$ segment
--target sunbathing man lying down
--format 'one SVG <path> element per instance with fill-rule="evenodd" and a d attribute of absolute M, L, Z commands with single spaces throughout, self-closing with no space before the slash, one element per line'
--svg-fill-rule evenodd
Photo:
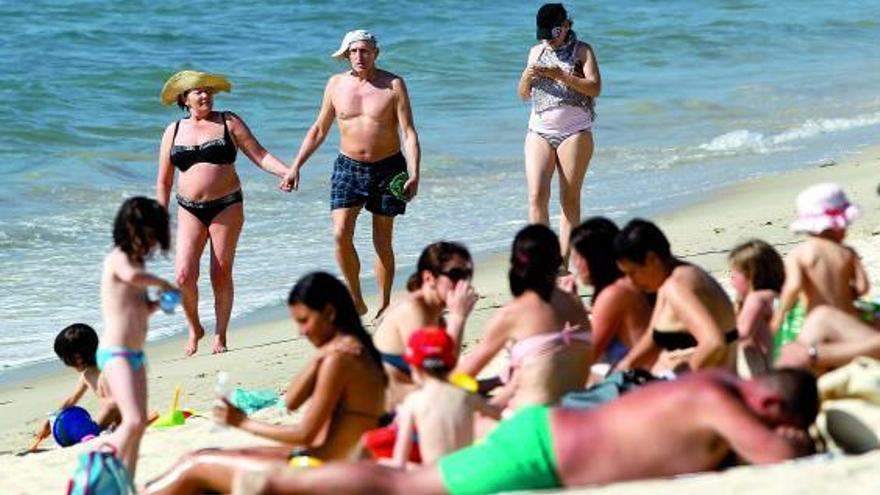
<path fill-rule="evenodd" d="M 261 494 L 329 493 L 471 494 L 503 491 L 593 485 L 619 481 L 670 476 L 716 469 L 737 456 L 751 463 L 773 463 L 809 453 L 813 447 L 805 430 L 814 420 L 819 406 L 814 377 L 803 371 L 783 368 L 744 382 L 720 370 L 695 373 L 678 380 L 648 385 L 596 410 L 571 410 L 538 406 L 523 409 L 499 426 L 483 443 L 443 457 L 436 466 L 406 472 L 368 463 L 333 463 L 311 470 L 278 472 L 262 480 Z"/>

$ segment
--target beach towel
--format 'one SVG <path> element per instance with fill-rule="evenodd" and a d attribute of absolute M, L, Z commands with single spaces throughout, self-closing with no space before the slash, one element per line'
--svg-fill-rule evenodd
<path fill-rule="evenodd" d="M 852 454 L 859 454 L 880 448 L 880 361 L 866 357 L 860 357 L 853 360 L 850 364 L 828 373 L 819 378 L 818 385 L 822 402 L 822 409 L 816 423 L 819 434 L 830 450 L 839 450 Z"/>
<path fill-rule="evenodd" d="M 236 388 L 229 396 L 229 401 L 236 407 L 240 409 L 250 416 L 257 411 L 275 405 L 279 403 L 279 397 L 277 393 L 272 390 L 267 389 L 255 390 L 248 390 L 240 388 Z"/>
<path fill-rule="evenodd" d="M 636 369 L 611 373 L 603 381 L 591 386 L 584 390 L 573 391 L 563 396 L 560 406 L 567 408 L 584 408 L 591 409 L 613 400 L 628 392 L 656 379 L 655 377 L 645 370 Z"/>

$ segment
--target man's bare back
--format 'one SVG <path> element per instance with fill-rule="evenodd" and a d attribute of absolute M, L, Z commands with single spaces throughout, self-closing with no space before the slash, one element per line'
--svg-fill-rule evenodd
<path fill-rule="evenodd" d="M 676 475 L 717 469 L 733 451 L 747 461 L 758 463 L 776 461 L 793 457 L 797 452 L 789 442 L 766 425 L 747 403 L 748 399 L 738 387 L 738 381 L 730 375 L 716 372 L 690 375 L 672 382 L 652 385 L 623 397 L 597 410 L 558 409 L 554 411 L 551 421 L 559 474 L 564 485 L 573 486 Z"/>
<path fill-rule="evenodd" d="M 402 80 L 392 73 L 377 68 L 374 76 L 367 81 L 354 76 L 349 71 L 333 76 L 328 83 L 328 90 L 340 132 L 340 151 L 347 156 L 362 162 L 370 163 L 379 161 L 398 152 L 401 148 L 396 107 Z"/>

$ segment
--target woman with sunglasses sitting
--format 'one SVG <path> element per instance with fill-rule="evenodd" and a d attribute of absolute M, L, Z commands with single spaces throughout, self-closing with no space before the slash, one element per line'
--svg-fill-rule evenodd
<path fill-rule="evenodd" d="M 556 286 L 556 277 L 562 262 L 558 237 L 546 225 L 534 224 L 521 229 L 513 243 L 508 274 L 510 287 L 514 299 L 499 310 L 486 325 L 479 342 L 469 354 L 463 356 L 456 370 L 475 377 L 503 348 L 507 347 L 510 363 L 501 392 L 494 395 L 490 403 L 513 411 L 523 406 L 556 404 L 564 394 L 584 386 L 587 379 L 592 357 L 589 330 L 589 321 L 583 305 L 578 298 Z"/>
<path fill-rule="evenodd" d="M 408 393 L 416 389 L 410 374 L 410 369 L 403 356 L 409 336 L 418 329 L 433 326 L 443 326 L 458 347 L 461 343 L 461 337 L 467 318 L 474 306 L 477 297 L 470 283 L 473 273 L 472 256 L 462 244 L 441 241 L 428 245 L 420 255 L 415 273 L 410 276 L 407 285 L 408 293 L 386 310 L 373 337 L 374 344 L 381 354 L 385 370 L 390 378 L 386 405 L 389 411 L 401 402 Z M 442 314 L 448 310 L 445 320 Z"/>

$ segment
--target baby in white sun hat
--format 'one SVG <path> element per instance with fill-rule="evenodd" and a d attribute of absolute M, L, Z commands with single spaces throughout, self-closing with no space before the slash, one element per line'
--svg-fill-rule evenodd
<path fill-rule="evenodd" d="M 803 302 L 806 314 L 821 305 L 828 305 L 854 315 L 858 314 L 854 304 L 855 300 L 869 291 L 869 281 L 856 250 L 843 244 L 847 228 L 859 214 L 859 208 L 850 202 L 842 188 L 835 183 L 822 183 L 808 187 L 799 194 L 796 201 L 797 217 L 790 227 L 793 231 L 807 234 L 807 239 L 789 252 L 785 258 L 785 281 L 780 296 L 780 302 L 774 314 L 772 328 L 779 330 L 786 313 L 793 307 L 799 298 Z"/>

